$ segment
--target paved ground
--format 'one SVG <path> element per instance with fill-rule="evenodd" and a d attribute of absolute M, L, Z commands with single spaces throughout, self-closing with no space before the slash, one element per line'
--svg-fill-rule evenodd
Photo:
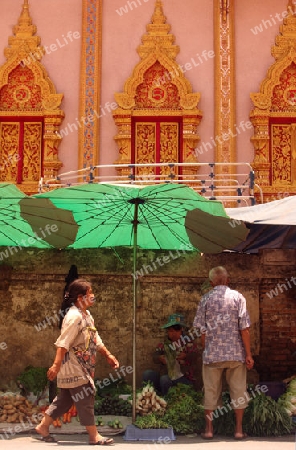
<path fill-rule="evenodd" d="M 212 441 L 205 441 L 199 435 L 185 436 L 176 436 L 176 440 L 160 439 L 157 441 L 128 441 L 124 440 L 124 433 L 113 436 L 116 445 L 110 447 L 119 450 L 127 450 L 131 448 L 134 450 L 165 450 L 167 446 L 169 450 L 206 450 L 296 450 L 295 439 L 295 435 L 293 434 L 278 438 L 248 438 L 243 441 L 235 441 L 234 439 L 223 436 L 215 436 Z M 55 428 L 51 427 L 51 433 L 58 442 L 56 443 L 45 443 L 37 440 L 38 436 L 34 430 L 35 425 L 27 423 L 22 426 L 14 424 L 0 423 L 0 450 L 14 450 L 17 448 L 21 450 L 36 450 L 46 448 L 61 446 L 67 447 L 74 446 L 82 450 L 89 448 L 88 437 L 83 426 L 82 427 L 77 419 L 68 424 L 63 424 L 61 428 Z M 123 424 L 124 428 L 131 424 L 131 418 L 127 417 L 120 417 Z M 107 428 L 110 432 L 110 427 L 98 427 L 99 431 L 102 435 Z M 114 416 L 103 416 L 107 420 Z M 129 429 L 129 437 L 133 434 Z"/>
<path fill-rule="evenodd" d="M 114 436 L 115 445 L 111 447 L 117 450 L 127 450 L 131 448 L 134 450 L 164 450 L 168 446 L 168 450 L 177 450 L 184 449 L 189 450 L 193 449 L 208 450 L 273 450 L 295 450 L 295 435 L 290 435 L 280 438 L 249 438 L 243 441 L 236 441 L 223 437 L 216 437 L 211 441 L 203 441 L 200 436 L 190 437 L 181 437 L 177 436 L 176 440 L 169 443 L 146 441 L 124 441 L 122 436 Z M 90 449 L 87 443 L 87 435 L 76 434 L 72 435 L 57 434 L 58 443 L 46 443 L 37 441 L 35 435 L 18 435 L 14 436 L 9 439 L 1 440 L 1 450 L 14 450 L 18 448 L 22 450 L 35 450 L 43 448 L 51 448 L 59 446 L 69 447 L 74 446 L 82 450 Z"/>

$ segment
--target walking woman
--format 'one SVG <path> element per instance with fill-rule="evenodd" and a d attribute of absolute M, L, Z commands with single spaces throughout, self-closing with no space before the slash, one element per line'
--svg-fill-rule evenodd
<path fill-rule="evenodd" d="M 97 351 L 105 357 L 110 366 L 114 369 L 119 368 L 119 362 L 106 348 L 95 327 L 93 318 L 87 308 L 93 305 L 95 300 L 90 283 L 82 279 L 78 279 L 70 283 L 67 300 L 67 312 L 63 319 L 60 336 L 55 343 L 57 349 L 54 361 L 47 373 L 49 381 L 57 378 L 58 394 L 47 410 L 42 420 L 35 430 L 41 435 L 41 440 L 47 442 L 55 442 L 54 438 L 49 434 L 49 428 L 53 421 L 69 410 L 73 403 L 75 403 L 81 425 L 85 426 L 89 436 L 89 445 L 113 445 L 113 439 L 104 437 L 99 434 L 95 424 L 94 409 L 95 391 L 94 376 Z"/>

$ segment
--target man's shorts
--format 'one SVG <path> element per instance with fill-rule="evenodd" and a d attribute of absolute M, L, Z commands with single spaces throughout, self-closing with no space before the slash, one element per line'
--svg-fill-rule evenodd
<path fill-rule="evenodd" d="M 204 387 L 204 408 L 207 410 L 215 410 L 218 406 L 222 407 L 222 387 L 223 373 L 225 372 L 231 400 L 229 409 L 244 409 L 248 406 L 249 397 L 247 391 L 246 377 L 247 373 L 246 366 L 244 363 L 237 361 L 222 361 L 224 362 L 219 362 L 207 364 L 203 364 L 202 370 Z"/>

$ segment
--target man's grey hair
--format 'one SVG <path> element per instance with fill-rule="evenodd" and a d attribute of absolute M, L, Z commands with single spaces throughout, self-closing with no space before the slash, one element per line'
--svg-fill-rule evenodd
<path fill-rule="evenodd" d="M 218 266 L 213 268 L 209 271 L 209 278 L 213 286 L 221 285 L 226 285 L 228 284 L 229 276 L 227 270 L 222 266 Z"/>

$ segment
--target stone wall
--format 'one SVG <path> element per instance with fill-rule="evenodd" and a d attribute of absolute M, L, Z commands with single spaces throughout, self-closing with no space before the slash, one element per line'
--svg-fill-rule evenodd
<path fill-rule="evenodd" d="M 0 308 L 1 312 L 0 331 L 0 388 L 10 386 L 27 365 L 48 367 L 52 362 L 55 352 L 54 342 L 59 334 L 57 323 L 64 285 L 64 279 L 71 265 L 76 264 L 80 275 L 92 281 L 97 301 L 91 310 L 100 334 L 108 348 L 119 358 L 123 371 L 115 373 L 111 371 L 105 360 L 99 357 L 96 374 L 98 378 L 110 377 L 117 378 L 131 370 L 132 365 L 133 255 L 130 249 L 119 248 L 115 251 L 106 249 L 94 250 L 49 251 L 24 249 L 3 260 L 0 266 Z M 296 304 L 296 287 L 292 279 L 295 274 L 296 251 L 265 250 L 258 255 L 227 253 L 216 255 L 187 254 L 176 252 L 155 252 L 138 250 L 137 267 L 138 271 L 137 296 L 137 331 L 136 335 L 137 353 L 137 380 L 139 385 L 142 371 L 148 367 L 156 368 L 151 359 L 151 353 L 156 345 L 163 337 L 161 326 L 171 312 L 184 313 L 191 326 L 200 296 L 200 289 L 211 267 L 224 264 L 230 274 L 232 287 L 237 289 L 245 295 L 252 321 L 251 334 L 258 375 L 261 381 L 281 380 L 296 373 L 296 326 L 295 322 Z M 196 361 L 197 386 L 201 386 L 201 354 Z M 131 383 L 131 373 L 125 377 Z M 130 368 L 127 372 L 122 366 Z"/>

